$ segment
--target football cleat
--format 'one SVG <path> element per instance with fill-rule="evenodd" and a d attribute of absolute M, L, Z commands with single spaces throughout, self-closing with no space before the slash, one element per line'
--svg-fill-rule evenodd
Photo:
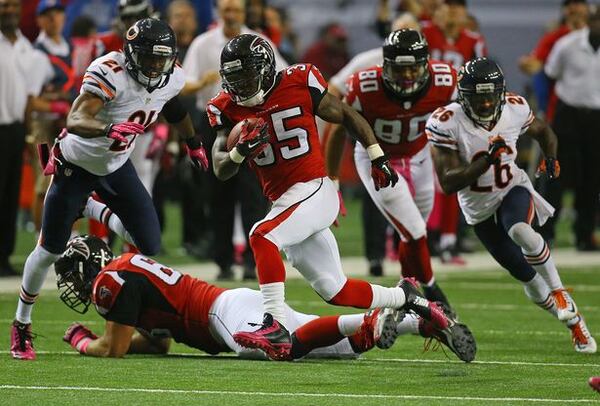
<path fill-rule="evenodd" d="M 592 336 L 588 329 L 582 316 L 579 313 L 577 316 L 579 319 L 575 324 L 568 326 L 571 331 L 572 340 L 574 347 L 577 352 L 591 354 L 597 352 L 597 346 L 595 340 Z"/>
<path fill-rule="evenodd" d="M 290 335 L 287 329 L 276 321 L 270 313 L 264 313 L 263 322 L 261 326 L 258 330 L 250 332 L 238 332 L 233 335 L 234 341 L 242 347 L 253 349 L 259 349 L 265 352 L 270 359 L 279 361 L 292 360 L 291 353 L 292 344 Z M 260 324 L 249 323 L 254 326 Z"/>
<path fill-rule="evenodd" d="M 374 338 L 376 346 L 381 349 L 388 349 L 392 347 L 399 334 L 396 326 L 403 320 L 406 313 L 404 310 L 400 310 L 385 308 L 378 314 L 374 324 Z"/>
<path fill-rule="evenodd" d="M 405 278 L 400 281 L 398 286 L 404 291 L 406 299 L 405 305 L 403 307 L 404 309 L 412 311 L 424 319 L 428 320 L 437 328 L 442 330 L 448 328 L 448 320 L 446 316 L 436 303 L 430 302 L 422 296 L 417 288 L 416 281 L 412 278 Z"/>
<path fill-rule="evenodd" d="M 600 393 L 600 376 L 595 376 L 597 377 L 590 377 L 588 381 L 588 383 L 593 390 Z"/>
<path fill-rule="evenodd" d="M 15 320 L 11 327 L 11 354 L 14 359 L 27 360 L 34 360 L 36 356 L 32 341 L 34 337 L 31 328 L 31 323 L 25 324 Z"/>
<path fill-rule="evenodd" d="M 419 334 L 424 337 L 434 339 L 440 342 L 450 349 L 459 359 L 465 362 L 472 362 L 475 358 L 477 347 L 473 334 L 465 324 L 459 323 L 456 319 L 448 317 L 449 325 L 446 329 L 438 329 L 429 321 L 422 319 L 419 320 Z"/>
<path fill-rule="evenodd" d="M 566 321 L 571 319 L 577 316 L 577 309 L 576 305 L 574 301 L 566 289 L 558 289 L 551 292 L 552 296 L 553 296 L 557 311 L 557 318 L 562 321 Z"/>

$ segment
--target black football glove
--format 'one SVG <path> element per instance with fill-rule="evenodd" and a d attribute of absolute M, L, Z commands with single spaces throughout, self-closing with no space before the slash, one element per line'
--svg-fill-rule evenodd
<path fill-rule="evenodd" d="M 505 140 L 501 137 L 498 136 L 491 139 L 488 148 L 488 153 L 486 157 L 487 162 L 491 165 L 499 163 L 501 160 L 501 154 L 510 152 Z"/>
<path fill-rule="evenodd" d="M 391 186 L 393 187 L 398 181 L 399 177 L 395 170 L 391 166 L 389 161 L 385 155 L 377 158 L 371 161 L 372 168 L 371 169 L 371 175 L 373 179 L 376 191 L 384 187 Z"/>
<path fill-rule="evenodd" d="M 269 138 L 268 124 L 261 119 L 259 119 L 252 130 L 248 130 L 246 123 L 243 128 L 238 142 L 236 145 L 238 152 L 244 157 L 252 159 L 257 156 L 266 148 Z"/>
<path fill-rule="evenodd" d="M 542 173 L 546 173 L 546 174 L 549 179 L 557 179 L 560 175 L 560 166 L 559 162 L 556 158 L 548 157 L 541 161 L 541 162 L 537 169 L 536 173 L 536 177 L 540 177 Z"/>

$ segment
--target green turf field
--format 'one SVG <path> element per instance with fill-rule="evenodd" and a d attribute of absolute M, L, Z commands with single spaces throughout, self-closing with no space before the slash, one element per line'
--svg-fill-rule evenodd
<path fill-rule="evenodd" d="M 450 351 L 423 352 L 423 340 L 416 337 L 401 337 L 389 351 L 373 350 L 357 361 L 316 360 L 287 363 L 236 360 L 229 357 L 208 357 L 179 345 L 171 348 L 177 355 L 162 357 L 131 356 L 120 360 L 86 358 L 75 354 L 61 339 L 64 330 L 74 319 L 83 322 L 97 332 L 102 332 L 103 322 L 93 311 L 80 317 L 67 308 L 49 291 L 45 291 L 34 312 L 38 360 L 33 362 L 13 361 L 5 350 L 0 355 L 0 405 L 30 404 L 182 404 L 336 405 L 439 404 L 521 404 L 534 401 L 543 404 L 600 403 L 600 396 L 589 389 L 586 382 L 589 375 L 600 375 L 600 359 L 598 355 L 586 356 L 573 352 L 567 330 L 547 314 L 527 301 L 520 286 L 502 272 L 443 273 L 438 276 L 463 320 L 469 324 L 477 338 L 479 349 L 475 363 L 461 364 Z M 566 284 L 575 288 L 575 296 L 593 331 L 600 333 L 600 286 L 597 282 L 597 269 L 565 269 L 562 276 Z M 302 280 L 290 280 L 286 294 L 290 304 L 299 310 L 312 313 L 331 314 L 342 309 L 324 304 Z M 0 332 L 8 343 L 8 326 L 13 317 L 16 294 L 2 294 L 0 298 L 0 320 L 5 327 Z M 392 284 L 394 280 L 384 278 L 383 283 Z"/>

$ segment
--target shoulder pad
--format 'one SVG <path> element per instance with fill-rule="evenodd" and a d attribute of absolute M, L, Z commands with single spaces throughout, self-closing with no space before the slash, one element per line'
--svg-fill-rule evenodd
<path fill-rule="evenodd" d="M 103 271 L 95 279 L 92 292 L 92 300 L 98 312 L 102 315 L 107 314 L 111 309 L 115 302 L 117 297 L 120 292 L 125 280 L 120 277 L 116 271 Z"/>
<path fill-rule="evenodd" d="M 436 109 L 427 120 L 425 132 L 430 142 L 437 147 L 446 148 L 454 150 L 458 150 L 458 145 L 455 128 L 457 123 L 456 116 L 459 113 L 456 108 L 461 109 L 457 102 L 452 104 Z"/>

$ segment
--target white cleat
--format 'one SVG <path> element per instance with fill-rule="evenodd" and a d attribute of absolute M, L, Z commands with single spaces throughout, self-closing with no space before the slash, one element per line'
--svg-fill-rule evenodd
<path fill-rule="evenodd" d="M 396 326 L 401 322 L 405 315 L 405 311 L 386 308 L 381 310 L 377 316 L 374 328 L 374 338 L 376 346 L 381 349 L 388 349 L 392 347 L 399 334 Z"/>
<path fill-rule="evenodd" d="M 571 319 L 577 316 L 578 312 L 577 307 L 574 301 L 568 292 L 564 289 L 558 289 L 551 292 L 556 306 L 557 314 L 557 318 L 561 321 L 566 321 Z"/>
<path fill-rule="evenodd" d="M 578 320 L 575 324 L 568 326 L 571 331 L 572 339 L 575 351 L 582 353 L 591 354 L 596 353 L 597 347 L 595 340 L 592 336 L 588 329 L 582 316 L 579 314 L 577 314 Z"/>

